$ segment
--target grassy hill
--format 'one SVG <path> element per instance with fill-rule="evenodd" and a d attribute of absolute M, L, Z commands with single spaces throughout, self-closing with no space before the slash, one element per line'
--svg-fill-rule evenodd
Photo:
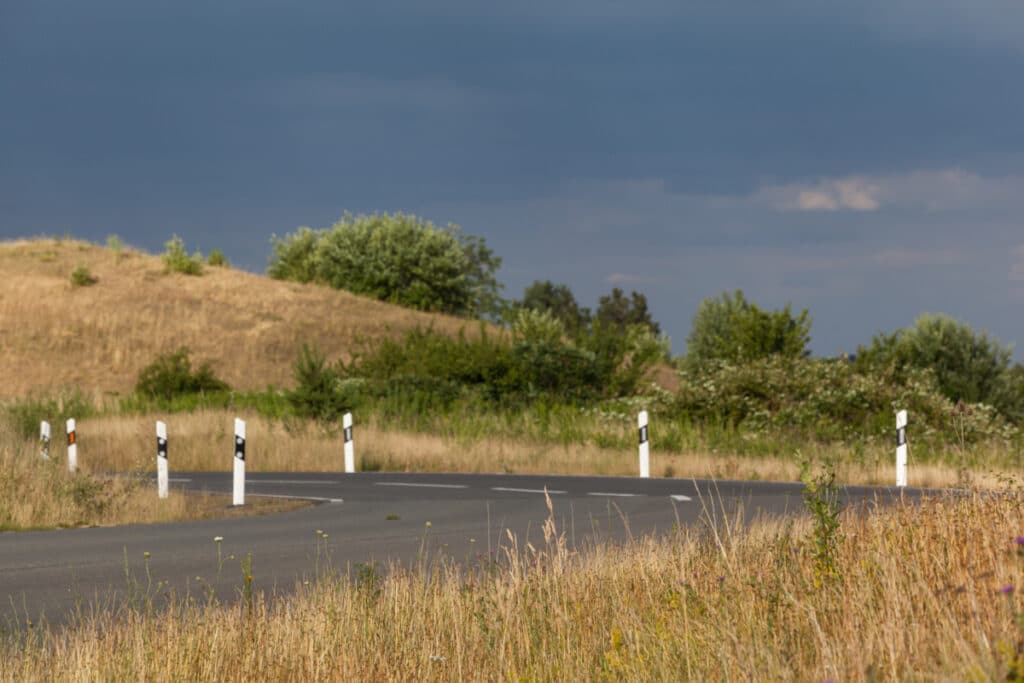
<path fill-rule="evenodd" d="M 315 345 L 330 358 L 347 357 L 361 345 L 423 325 L 454 334 L 460 329 L 474 330 L 474 321 L 415 311 L 320 286 L 284 282 L 229 268 L 207 267 L 201 277 L 166 272 L 161 258 L 130 249 L 117 251 L 81 241 L 44 239 L 0 242 L 0 349 L 0 400 L 71 386 L 104 393 L 122 393 L 131 391 L 139 371 L 159 354 L 188 346 L 194 363 L 209 361 L 218 375 L 236 389 L 260 389 L 269 385 L 290 386 L 292 364 L 303 343 Z M 71 272 L 84 265 L 96 279 L 95 285 L 74 287 L 71 282 Z"/>

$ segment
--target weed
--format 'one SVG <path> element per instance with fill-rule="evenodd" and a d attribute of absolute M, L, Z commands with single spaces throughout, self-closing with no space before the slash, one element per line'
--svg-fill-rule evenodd
<path fill-rule="evenodd" d="M 839 548 L 843 538 L 840 520 L 839 490 L 835 485 L 835 471 L 830 467 L 826 467 L 819 473 L 813 474 L 811 461 L 803 461 L 800 477 L 804 487 L 802 495 L 805 507 L 812 517 L 813 530 L 812 541 L 812 554 L 815 570 L 815 584 L 819 586 L 832 582 L 841 580 L 839 560 Z"/>
<path fill-rule="evenodd" d="M 227 267 L 230 265 L 228 260 L 222 250 L 215 248 L 208 255 L 206 261 L 207 264 L 213 267 Z"/>
<path fill-rule="evenodd" d="M 86 265 L 79 265 L 71 272 L 70 281 L 73 287 L 86 287 L 96 284 L 99 280 L 94 276 Z"/>
<path fill-rule="evenodd" d="M 183 240 L 175 234 L 165 245 L 165 251 L 162 256 L 166 272 L 171 273 L 179 273 L 197 276 L 203 274 L 203 261 L 202 256 L 198 251 L 190 257 L 185 249 Z"/>

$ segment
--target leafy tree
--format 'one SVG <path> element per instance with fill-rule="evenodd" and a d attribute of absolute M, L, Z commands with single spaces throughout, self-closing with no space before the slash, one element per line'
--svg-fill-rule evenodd
<path fill-rule="evenodd" d="M 627 297 L 620 288 L 614 288 L 610 294 L 600 297 L 598 308 L 594 317 L 595 321 L 605 327 L 624 329 L 631 325 L 644 325 L 655 335 L 660 334 L 660 326 L 651 316 L 645 294 L 634 291 Z"/>
<path fill-rule="evenodd" d="M 807 358 L 811 322 L 807 308 L 794 317 L 789 304 L 780 310 L 766 311 L 746 299 L 741 290 L 737 290 L 732 294 L 725 292 L 718 298 L 704 299 L 694 316 L 690 335 L 687 339 L 686 368 L 699 372 L 717 361 L 741 363 L 777 355 L 786 358 Z"/>
<path fill-rule="evenodd" d="M 495 315 L 500 309 L 499 285 L 494 275 L 502 262 L 486 246 L 483 238 L 463 235 L 455 224 L 442 229 L 413 215 L 383 213 L 370 216 L 346 216 L 329 229 L 318 231 L 304 228 L 282 239 L 272 238 L 275 246 L 268 273 L 275 278 L 322 282 L 331 286 L 422 310 L 481 316 Z"/>
<path fill-rule="evenodd" d="M 156 360 L 141 371 L 138 377 L 135 389 L 137 393 L 153 398 L 169 400 L 179 395 L 221 391 L 226 391 L 230 387 L 216 376 L 208 363 L 204 363 L 194 372 L 191 367 L 190 350 L 186 347 L 181 347 L 176 351 L 158 356 Z"/>
<path fill-rule="evenodd" d="M 549 280 L 539 281 L 534 282 L 526 288 L 522 300 L 514 304 L 514 309 L 523 309 L 546 313 L 561 321 L 567 331 L 575 336 L 589 324 L 591 315 L 588 309 L 580 307 L 570 288 L 564 284 L 556 285 Z"/>
<path fill-rule="evenodd" d="M 1024 401 L 1019 383 L 1020 371 L 1010 368 L 1012 349 L 984 332 L 976 333 L 970 325 L 943 314 L 926 314 L 917 317 L 913 326 L 895 332 L 876 335 L 869 346 L 858 348 L 855 364 L 865 370 L 889 369 L 898 381 L 910 369 L 929 370 L 934 373 L 940 392 L 950 400 L 992 405 L 1008 416 L 1018 416 Z"/>

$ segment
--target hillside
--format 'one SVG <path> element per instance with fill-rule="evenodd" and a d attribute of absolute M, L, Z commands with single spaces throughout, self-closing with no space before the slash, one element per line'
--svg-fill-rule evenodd
<path fill-rule="evenodd" d="M 236 389 L 262 389 L 268 385 L 291 386 L 291 366 L 304 342 L 318 347 L 330 358 L 347 357 L 361 345 L 423 325 L 454 334 L 463 328 L 472 331 L 477 323 L 465 319 L 422 313 L 320 286 L 284 282 L 229 268 L 207 267 L 202 277 L 166 273 L 161 258 L 128 249 L 118 252 L 81 241 L 47 239 L 0 242 L 0 394 L 0 400 L 74 385 L 88 392 L 123 393 L 132 390 L 138 372 L 158 355 L 187 345 L 192 351 L 193 363 L 210 361 L 216 373 Z M 72 287 L 70 275 L 79 264 L 87 267 L 98 281 L 89 287 Z"/>

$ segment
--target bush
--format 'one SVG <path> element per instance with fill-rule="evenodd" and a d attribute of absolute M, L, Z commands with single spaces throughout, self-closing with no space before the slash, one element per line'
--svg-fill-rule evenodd
<path fill-rule="evenodd" d="M 203 261 L 201 253 L 197 252 L 190 257 L 185 250 L 183 241 L 175 234 L 165 245 L 165 251 L 162 257 L 167 272 L 174 272 L 197 276 L 203 273 Z"/>
<path fill-rule="evenodd" d="M 289 280 L 305 283 L 311 282 L 317 279 L 318 269 L 316 258 L 317 247 L 325 231 L 317 231 L 307 227 L 300 227 L 296 233 L 287 235 L 283 238 L 278 238 L 275 234 L 271 239 L 273 249 L 267 274 L 274 279 Z"/>
<path fill-rule="evenodd" d="M 414 216 L 385 214 L 371 216 L 345 217 L 328 230 L 317 231 L 305 228 L 282 239 L 273 238 L 274 248 L 269 273 L 272 277 L 303 282 L 317 281 L 341 289 L 421 310 L 474 315 L 494 315 L 500 308 L 499 287 L 494 275 L 501 262 L 486 246 L 482 238 L 462 235 L 457 226 L 451 225 L 443 229 Z"/>
<path fill-rule="evenodd" d="M 1024 409 L 1024 394 L 1018 384 L 1018 373 L 1011 371 L 1010 365 L 1012 350 L 987 334 L 975 332 L 970 325 L 946 315 L 923 314 L 917 318 L 913 326 L 890 334 L 877 335 L 868 347 L 857 348 L 856 364 L 867 371 L 891 371 L 897 378 L 905 376 L 911 370 L 929 370 L 934 373 L 938 389 L 944 396 L 954 402 L 983 403 L 994 406 L 1008 417 L 1019 417 Z"/>
<path fill-rule="evenodd" d="M 81 419 L 88 418 L 96 413 L 96 408 L 91 399 L 78 390 L 52 397 L 31 397 L 13 402 L 5 406 L 6 420 L 11 429 L 22 437 L 28 439 L 38 439 L 41 421 L 45 420 L 51 423 L 54 438 L 63 431 L 65 421 L 70 418 Z"/>
<path fill-rule="evenodd" d="M 906 408 L 913 416 L 913 435 L 917 443 L 941 442 L 951 436 L 952 418 L 956 413 L 955 405 L 939 392 L 931 372 L 914 370 L 896 380 L 892 374 L 860 372 L 853 364 L 841 359 L 791 359 L 775 356 L 738 365 L 721 362 L 699 373 L 683 373 L 675 407 L 676 415 L 691 422 L 728 425 L 751 433 L 787 433 L 805 436 L 822 442 L 883 443 L 892 438 L 895 411 Z M 964 440 L 972 443 L 991 438 L 1008 441 L 1016 437 L 1016 430 L 989 407 L 974 405 L 960 427 Z"/>
<path fill-rule="evenodd" d="M 293 367 L 296 384 L 296 388 L 286 393 L 286 398 L 294 413 L 299 416 L 313 418 L 325 421 L 333 421 L 346 412 L 352 410 L 358 398 L 358 383 L 343 382 L 337 370 L 327 365 L 325 359 L 318 350 L 304 345 Z"/>
<path fill-rule="evenodd" d="M 191 367 L 190 350 L 183 346 L 176 351 L 158 356 L 156 360 L 141 371 L 134 390 L 145 397 L 169 401 L 178 396 L 189 394 L 226 391 L 230 388 L 225 382 L 217 378 L 209 364 L 204 363 L 194 373 Z"/>
<path fill-rule="evenodd" d="M 90 269 L 84 265 L 79 265 L 71 272 L 70 280 L 73 287 L 82 287 L 94 285 L 98 280 L 92 275 Z"/>
<path fill-rule="evenodd" d="M 213 267 L 227 267 L 230 265 L 228 260 L 222 250 L 214 248 L 208 255 L 206 260 L 207 264 Z"/>

